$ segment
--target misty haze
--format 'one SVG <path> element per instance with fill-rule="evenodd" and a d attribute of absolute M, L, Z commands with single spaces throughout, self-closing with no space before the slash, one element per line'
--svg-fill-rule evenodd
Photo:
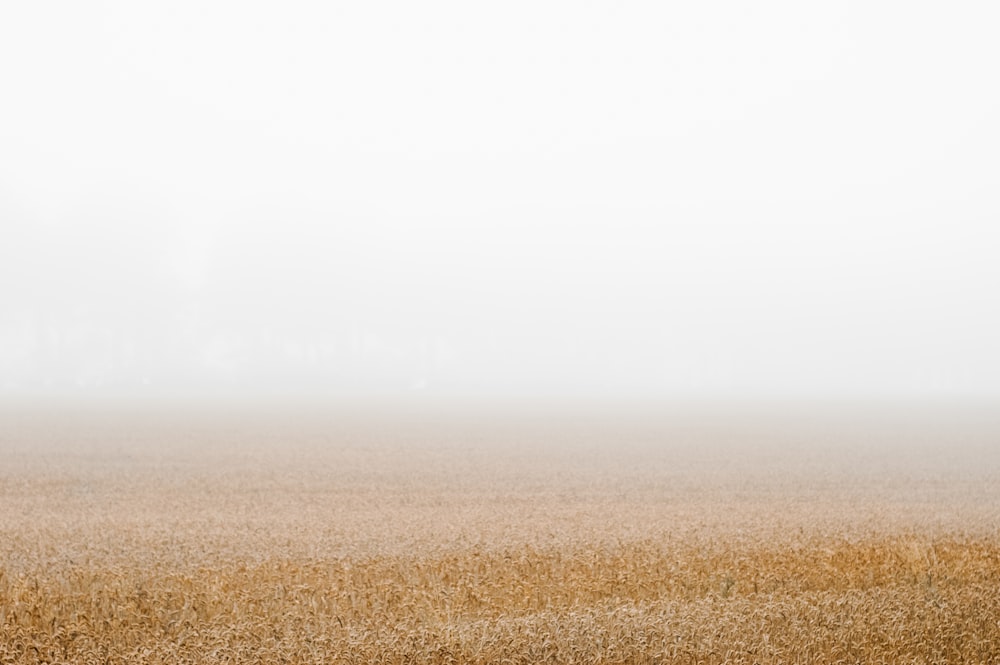
<path fill-rule="evenodd" d="M 111 2 L 95 9 L 64 3 L 54 15 L 22 2 L 5 8 L 0 37 L 5 102 L 0 111 L 0 285 L 0 388 L 5 396 L 172 396 L 185 393 L 438 394 L 768 398 L 995 398 L 1000 390 L 996 241 L 998 132 L 993 9 L 970 6 L 961 11 L 862 3 L 821 9 L 780 5 L 700 7 L 526 5 L 483 11 L 455 4 L 276 7 L 218 2 L 153 11 Z"/>

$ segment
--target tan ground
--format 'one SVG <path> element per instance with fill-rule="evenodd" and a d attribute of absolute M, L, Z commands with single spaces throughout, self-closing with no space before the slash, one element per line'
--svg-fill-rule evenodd
<path fill-rule="evenodd" d="M 679 663 L 1000 662 L 1000 415 L 988 410 L 872 410 L 813 415 L 726 411 L 503 413 L 451 416 L 438 412 L 262 412 L 258 410 L 211 416 L 186 410 L 159 414 L 81 413 L 10 410 L 0 418 L 0 663 L 207 663 L 211 662 L 310 663 Z"/>

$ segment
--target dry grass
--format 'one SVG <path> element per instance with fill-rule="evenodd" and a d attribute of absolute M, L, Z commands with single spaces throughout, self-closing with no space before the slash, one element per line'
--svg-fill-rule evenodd
<path fill-rule="evenodd" d="M 370 663 L 988 663 L 1000 661 L 1000 471 L 996 421 L 966 414 L 888 419 L 637 418 L 457 419 L 277 415 L 219 421 L 184 413 L 168 417 L 6 415 L 0 433 L 0 663 L 205 663 L 209 662 Z"/>

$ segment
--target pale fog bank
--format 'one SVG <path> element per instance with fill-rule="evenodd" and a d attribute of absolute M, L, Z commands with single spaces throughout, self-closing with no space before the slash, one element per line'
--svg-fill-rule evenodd
<path fill-rule="evenodd" d="M 1000 87 L 993 85 L 1000 56 L 1000 8 L 991 2 L 686 3 L 450 2 L 274 3 L 184 0 L 160 6 L 113 0 L 99 3 L 0 2 L 0 401 L 349 401 L 353 400 L 800 401 L 994 400 L 1000 398 L 1000 196 Z"/>

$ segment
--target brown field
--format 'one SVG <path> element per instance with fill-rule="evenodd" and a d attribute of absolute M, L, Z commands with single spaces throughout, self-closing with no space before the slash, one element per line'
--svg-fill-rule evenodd
<path fill-rule="evenodd" d="M 911 409 L 814 414 L 735 411 L 496 413 L 297 411 L 206 413 L 8 411 L 0 419 L 0 663 L 1000 663 L 1000 418 L 995 411 Z"/>

